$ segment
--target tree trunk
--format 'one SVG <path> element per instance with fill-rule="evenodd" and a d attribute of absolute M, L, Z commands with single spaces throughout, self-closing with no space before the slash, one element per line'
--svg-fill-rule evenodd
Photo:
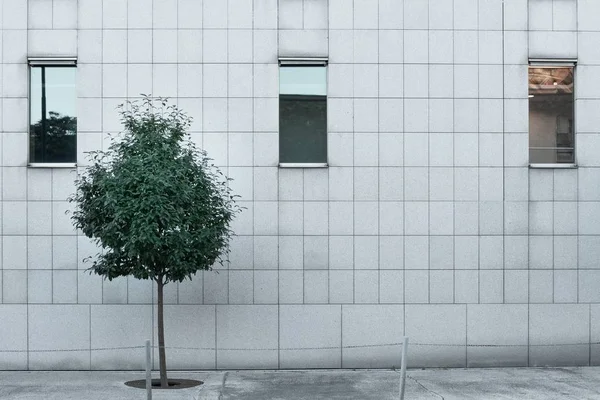
<path fill-rule="evenodd" d="M 165 341 L 164 334 L 164 327 L 163 304 L 163 289 L 165 284 L 162 277 L 157 280 L 158 296 L 157 302 L 158 322 L 158 331 L 159 353 L 159 357 L 160 379 L 161 387 L 165 388 L 169 386 L 168 385 L 166 363 Z"/>

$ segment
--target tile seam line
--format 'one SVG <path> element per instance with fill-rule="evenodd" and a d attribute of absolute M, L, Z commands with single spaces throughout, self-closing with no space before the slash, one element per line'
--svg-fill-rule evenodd
<path fill-rule="evenodd" d="M 377 161 L 378 183 L 377 189 L 378 193 L 377 200 L 378 198 L 378 224 L 377 247 L 377 267 L 378 271 L 377 275 L 377 303 L 381 305 L 381 167 L 381 156 L 380 152 L 381 130 L 380 122 L 381 118 L 380 96 L 381 92 L 380 55 L 379 24 L 380 26 L 380 4 L 378 0 L 377 5 L 377 26 L 378 30 L 377 51 Z"/>
<path fill-rule="evenodd" d="M 531 256 L 530 236 L 531 232 L 529 220 L 530 217 L 529 212 L 529 205 L 531 202 L 531 192 L 530 171 L 527 171 L 527 200 L 528 204 L 527 209 L 527 269 L 527 277 L 527 366 L 531 366 L 531 304 L 530 300 L 531 286 L 531 270 L 529 260 Z M 530 51 L 529 29 L 530 23 L 530 17 L 529 6 L 527 5 L 527 39 L 526 43 L 528 55 Z"/>
<path fill-rule="evenodd" d="M 29 316 L 30 312 L 29 305 L 29 295 L 28 291 L 29 281 L 29 274 L 27 271 L 26 286 L 26 299 L 27 303 L 26 310 L 26 330 L 27 338 L 26 342 L 27 348 L 26 363 L 26 367 L 29 371 L 31 367 L 30 362 L 30 331 Z M 27 29 L 26 38 L 27 42 L 26 44 L 28 53 L 29 51 L 29 29 Z M 28 0 L 27 5 L 27 27 L 29 27 L 29 8 L 30 4 Z M 2 15 L 4 15 L 4 0 L 2 3 Z M 30 73 L 28 73 L 28 86 L 30 86 Z M 27 268 L 29 267 L 28 263 L 29 261 L 27 253 L 26 258 L 27 264 Z M 26 212 L 28 217 L 28 206 L 26 206 Z M 4 212 L 4 203 L 2 207 L 2 212 Z M 28 193 L 26 193 L 26 199 L 28 199 Z M 52 223 L 53 217 L 51 223 L 51 233 L 52 231 Z M 27 137 L 29 143 L 29 133 Z M 28 233 L 28 223 L 26 227 Z M 2 249 L 4 252 L 4 247 L 2 244 Z M 4 230 L 2 230 L 2 234 L 4 235 Z M 4 289 L 1 294 L 4 295 Z M 28 174 L 26 176 L 26 183 L 27 179 Z M 2 143 L 4 146 L 4 139 Z M 53 286 L 51 280 L 51 287 Z M 28 119 L 30 117 L 28 114 Z M 2 283 L 4 286 L 4 281 Z M 28 128 L 28 134 L 29 130 Z M 1 241 L 4 242 L 4 240 Z M 4 265 L 1 266 L 4 267 Z"/>
<path fill-rule="evenodd" d="M 502 225 L 502 265 L 503 269 L 502 280 L 502 297 L 503 303 L 506 303 L 506 261 L 505 254 L 506 242 L 505 238 L 506 228 L 506 156 L 505 152 L 506 126 L 505 118 L 506 114 L 505 105 L 506 101 L 505 94 L 505 17 L 505 2 L 502 0 L 501 9 L 502 44 L 502 79 L 503 83 L 502 96 L 503 99 L 502 110 L 502 170 L 503 194 L 502 198 L 503 202 Z"/>

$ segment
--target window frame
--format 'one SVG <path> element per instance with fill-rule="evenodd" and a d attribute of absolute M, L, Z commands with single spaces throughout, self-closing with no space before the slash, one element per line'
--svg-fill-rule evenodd
<path fill-rule="evenodd" d="M 77 57 L 29 57 L 27 60 L 28 73 L 27 74 L 28 94 L 27 98 L 28 102 L 28 119 L 27 142 L 27 166 L 33 168 L 72 168 L 77 166 L 77 150 L 75 152 L 75 162 L 31 162 L 31 114 L 32 109 L 31 88 L 31 75 L 32 67 L 68 67 L 77 68 Z M 77 139 L 78 133 L 76 130 L 75 142 L 76 150 L 77 148 Z"/>
<path fill-rule="evenodd" d="M 305 66 L 309 67 L 314 66 L 316 67 L 321 66 L 325 68 L 326 75 L 325 92 L 326 105 L 328 106 L 328 101 L 329 97 L 328 92 L 329 70 L 328 66 L 329 62 L 327 57 L 279 57 L 278 62 L 278 107 L 280 103 L 281 87 L 280 75 L 282 67 L 291 66 Z M 278 166 L 281 168 L 328 168 L 328 124 L 327 109 L 326 111 L 325 144 L 326 159 L 325 162 L 278 162 Z M 280 120 L 281 116 L 281 111 L 278 109 L 278 160 L 281 160 L 281 150 L 280 146 L 281 132 Z"/>
<path fill-rule="evenodd" d="M 531 133 L 528 122 L 528 164 L 530 168 L 549 169 L 564 169 L 577 168 L 577 100 L 576 93 L 578 85 L 577 78 L 577 59 L 567 58 L 530 58 L 527 67 L 527 83 L 529 87 L 529 72 L 532 67 L 549 68 L 572 68 L 574 85 L 573 92 L 573 122 L 572 126 L 573 134 L 573 162 L 557 163 L 532 163 L 530 156 L 531 147 L 530 144 Z M 528 121 L 530 118 L 529 89 L 528 91 Z"/>

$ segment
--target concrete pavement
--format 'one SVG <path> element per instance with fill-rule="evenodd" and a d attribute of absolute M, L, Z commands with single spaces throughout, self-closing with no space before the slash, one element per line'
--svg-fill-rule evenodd
<path fill-rule="evenodd" d="M 202 380 L 206 384 L 195 388 L 175 390 L 153 390 L 153 400 L 177 400 L 181 399 L 210 400 L 280 400 L 337 399 L 376 400 L 398 399 L 399 372 L 387 370 L 305 370 L 301 371 L 219 371 L 197 372 L 171 372 L 170 377 Z M 513 368 L 491 369 L 441 369 L 409 370 L 405 400 L 411 400 L 518 400 L 556 399 L 570 400 L 600 399 L 600 367 L 582 367 L 578 368 Z M 53 400 L 106 400 L 145 399 L 146 391 L 125 386 L 124 381 L 144 378 L 144 372 L 0 372 L 0 400 L 44 399 Z"/>

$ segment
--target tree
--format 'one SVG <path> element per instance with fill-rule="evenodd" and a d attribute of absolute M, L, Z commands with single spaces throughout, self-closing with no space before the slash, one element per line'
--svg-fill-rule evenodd
<path fill-rule="evenodd" d="M 158 337 L 161 387 L 167 387 L 167 380 L 163 311 L 163 288 L 168 282 L 182 281 L 200 270 L 210 270 L 216 262 L 224 263 L 227 252 L 227 245 L 231 236 L 230 223 L 239 210 L 228 184 L 229 180 L 212 164 L 205 151 L 197 149 L 186 132 L 192 119 L 174 106 L 169 106 L 166 100 L 146 97 L 140 102 L 129 102 L 120 107 L 121 121 L 125 128 L 120 140 L 114 140 L 107 151 L 90 152 L 91 165 L 76 180 L 76 193 L 68 199 L 76 205 L 72 218 L 73 224 L 102 248 L 89 270 L 110 280 L 117 277 L 130 275 L 138 279 L 151 279 L 157 284 Z"/>

